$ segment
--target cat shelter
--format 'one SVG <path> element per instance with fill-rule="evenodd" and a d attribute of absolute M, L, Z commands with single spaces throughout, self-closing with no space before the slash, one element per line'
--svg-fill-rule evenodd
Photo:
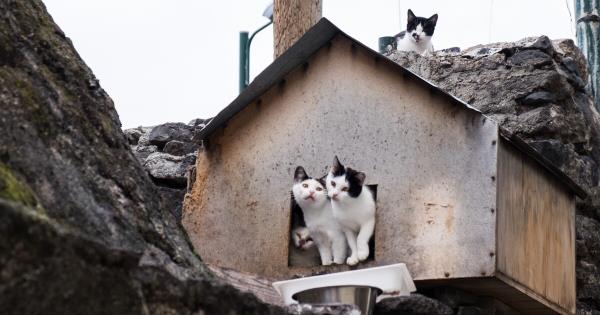
<path fill-rule="evenodd" d="M 377 185 L 377 208 L 373 259 L 360 264 L 358 268 L 406 262 L 418 288 L 445 285 L 494 297 L 526 314 L 575 314 L 575 197 L 586 195 L 582 189 L 520 139 L 511 135 L 475 109 L 348 36 L 324 18 L 293 46 L 262 72 L 247 89 L 213 119 L 200 134 L 206 149 L 198 154 L 195 181 L 185 200 L 183 223 L 196 250 L 206 263 L 249 273 L 271 280 L 281 280 L 314 273 L 348 270 L 349 266 L 295 266 L 290 264 L 290 193 L 294 168 L 300 164 L 313 176 L 325 175 L 333 155 L 338 155 L 346 164 L 367 174 L 366 184 Z"/>

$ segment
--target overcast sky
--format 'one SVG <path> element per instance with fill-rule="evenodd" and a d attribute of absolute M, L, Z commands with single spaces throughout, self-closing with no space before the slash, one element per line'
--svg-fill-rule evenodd
<path fill-rule="evenodd" d="M 208 1 L 197 0 L 43 0 L 55 21 L 73 42 L 78 51 L 114 101 L 124 128 L 178 121 L 187 122 L 194 118 L 206 118 L 214 116 L 238 95 L 238 33 L 243 30 L 251 32 L 269 21 L 261 15 L 269 0 Z M 483 43 L 516 40 L 529 36 L 547 35 L 551 38 L 575 38 L 569 11 L 572 7 L 572 0 L 384 0 L 375 1 L 323 0 L 323 15 L 347 33 L 372 48 L 377 50 L 377 38 L 395 34 L 405 27 L 407 9 L 411 8 L 417 16 L 428 17 L 438 12 L 439 18 L 433 42 L 436 49 L 458 46 L 464 48 Z M 251 47 L 251 79 L 272 62 L 272 25 L 256 36 Z"/>

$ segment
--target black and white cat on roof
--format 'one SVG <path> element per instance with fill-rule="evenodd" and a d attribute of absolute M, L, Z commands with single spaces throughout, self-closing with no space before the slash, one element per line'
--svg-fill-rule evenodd
<path fill-rule="evenodd" d="M 411 9 L 408 10 L 407 25 L 407 29 L 394 36 L 395 39 L 396 49 L 400 51 L 412 51 L 421 54 L 428 54 L 433 53 L 434 49 L 431 40 L 434 33 L 438 17 L 437 13 L 428 18 L 420 17 L 415 16 Z"/>

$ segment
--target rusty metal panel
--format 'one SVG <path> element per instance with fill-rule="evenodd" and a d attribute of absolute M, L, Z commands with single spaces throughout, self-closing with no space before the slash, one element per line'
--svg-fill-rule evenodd
<path fill-rule="evenodd" d="M 498 171 L 499 175 L 498 190 L 498 271 L 513 281 L 529 290 L 528 294 L 543 302 L 563 314 L 575 314 L 576 299 L 575 258 L 575 197 L 556 178 L 526 155 L 518 151 L 505 141 L 501 141 L 499 148 Z"/>
<path fill-rule="evenodd" d="M 205 172 L 196 182 L 186 200 L 183 221 L 195 248 L 203 260 L 216 265 L 259 274 L 268 278 L 283 279 L 298 273 L 309 273 L 315 269 L 288 268 L 289 199 L 294 167 L 302 164 L 312 176 L 324 175 L 334 155 L 338 155 L 345 164 L 365 172 L 368 184 L 378 184 L 378 201 L 375 243 L 375 265 L 406 262 L 415 280 L 493 276 L 496 259 L 489 254 L 495 252 L 495 219 L 496 185 L 497 125 L 477 112 L 451 102 L 423 84 L 394 70 L 352 46 L 349 40 L 337 37 L 330 46 L 321 50 L 304 66 L 290 74 L 286 79 L 230 120 L 222 130 L 212 135 L 208 142 L 208 148 L 198 159 L 198 173 Z"/>

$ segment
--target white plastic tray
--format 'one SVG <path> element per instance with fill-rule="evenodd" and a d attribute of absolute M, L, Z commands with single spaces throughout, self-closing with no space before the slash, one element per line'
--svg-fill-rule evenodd
<path fill-rule="evenodd" d="M 343 272 L 301 278 L 290 280 L 274 282 L 273 286 L 278 293 L 282 296 L 286 305 L 299 303 L 291 297 L 297 293 L 306 290 L 316 288 L 334 286 L 368 286 L 378 288 L 384 293 L 394 293 L 394 295 L 407 295 L 417 290 L 408 270 L 404 263 L 390 265 Z"/>

